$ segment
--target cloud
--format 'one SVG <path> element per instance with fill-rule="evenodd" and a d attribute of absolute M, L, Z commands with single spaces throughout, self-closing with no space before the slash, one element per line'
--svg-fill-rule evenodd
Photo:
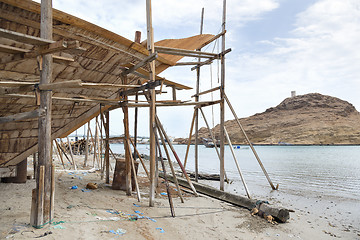
<path fill-rule="evenodd" d="M 300 93 L 318 92 L 342 98 L 360 106 L 358 94 L 360 79 L 360 52 L 357 47 L 360 40 L 360 2 L 351 0 L 322 0 L 312 5 L 307 9 L 297 15 L 296 24 L 289 38 L 265 39 L 258 44 L 265 44 L 270 51 L 257 53 L 244 51 L 241 55 L 238 55 L 234 64 L 228 68 L 233 82 L 248 92 L 253 91 L 253 96 L 249 96 L 251 103 L 255 103 L 258 107 L 255 112 L 260 111 L 261 105 L 268 107 L 279 103 L 279 99 L 289 96 L 291 90 L 296 90 Z"/>

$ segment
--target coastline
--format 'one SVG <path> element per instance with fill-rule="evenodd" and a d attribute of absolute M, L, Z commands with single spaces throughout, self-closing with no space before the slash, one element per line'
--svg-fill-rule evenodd
<path fill-rule="evenodd" d="M 303 201 L 304 196 L 285 200 L 280 192 L 269 192 L 269 199 L 274 203 L 295 210 L 286 223 L 275 225 L 270 224 L 263 218 L 251 216 L 249 211 L 203 195 L 196 197 L 185 191 L 185 203 L 181 203 L 180 199 L 175 195 L 173 196 L 176 218 L 171 217 L 167 197 L 159 193 L 165 192 L 163 181 L 159 181 L 160 186 L 155 201 L 155 207 L 148 207 L 148 187 L 145 174 L 140 167 L 139 177 L 142 202 L 137 202 L 136 195 L 126 196 L 125 192 L 112 190 L 108 184 L 104 184 L 100 177 L 100 173 L 89 167 L 68 170 L 70 166 L 66 164 L 67 170 L 62 169 L 60 163 L 56 160 L 55 218 L 53 224 L 47 225 L 40 229 L 35 229 L 29 226 L 31 190 L 35 185 L 34 180 L 30 180 L 25 184 L 10 184 L 0 183 L 1 194 L 0 199 L 3 204 L 0 210 L 1 219 L 0 224 L 0 238 L 17 239 L 27 239 L 40 236 L 47 232 L 51 232 L 45 239 L 111 239 L 119 237 L 127 239 L 189 239 L 189 237 L 196 239 L 331 239 L 335 238 L 350 239 L 360 239 L 360 229 L 356 226 L 345 226 L 340 222 L 336 223 L 337 213 L 330 208 L 330 215 L 320 216 L 315 212 L 316 205 L 307 204 L 315 199 L 308 199 L 304 207 L 294 207 L 298 201 Z M 100 189 L 82 192 L 88 182 L 97 182 Z M 125 214 L 133 214 L 146 217 L 135 220 L 129 220 L 130 215 Z M 75 156 L 79 167 L 83 160 L 83 156 Z M 76 185 L 79 189 L 70 189 Z M 359 208 L 353 208 L 349 211 L 355 211 Z"/>

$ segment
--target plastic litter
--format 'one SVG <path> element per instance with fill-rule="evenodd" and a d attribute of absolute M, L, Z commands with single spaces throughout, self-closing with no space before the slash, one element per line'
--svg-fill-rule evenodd
<path fill-rule="evenodd" d="M 166 196 L 168 194 L 164 192 L 159 193 L 164 196 Z"/>
<path fill-rule="evenodd" d="M 132 204 L 136 207 L 140 207 L 140 206 L 134 203 Z"/>
<path fill-rule="evenodd" d="M 115 231 L 113 230 L 108 231 L 111 233 L 119 235 L 122 235 L 126 233 L 126 230 L 119 228 Z"/>
<path fill-rule="evenodd" d="M 142 215 L 144 214 L 139 211 L 133 211 L 138 214 Z"/>
<path fill-rule="evenodd" d="M 83 189 L 80 190 L 83 192 L 91 192 L 91 190 Z"/>
<path fill-rule="evenodd" d="M 157 229 L 156 227 L 156 230 L 160 230 L 160 233 L 164 233 L 165 232 L 162 228 L 158 227 Z"/>
<path fill-rule="evenodd" d="M 78 189 L 78 187 L 79 186 L 75 185 L 70 188 L 72 189 Z"/>
<path fill-rule="evenodd" d="M 56 229 L 64 229 L 66 228 L 60 225 L 57 225 L 51 228 Z"/>

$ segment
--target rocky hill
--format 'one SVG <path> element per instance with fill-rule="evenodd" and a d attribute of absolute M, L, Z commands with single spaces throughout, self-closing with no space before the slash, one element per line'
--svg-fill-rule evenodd
<path fill-rule="evenodd" d="M 353 105 L 347 102 L 337 98 L 316 93 L 301 95 L 285 99 L 278 106 L 267 109 L 266 111 L 240 120 L 252 143 L 257 144 L 278 144 L 279 142 L 293 144 L 360 144 L 360 115 Z M 224 123 L 228 131 L 233 144 L 241 144 L 245 143 L 245 139 L 238 126 L 235 120 L 231 120 Z M 209 138 L 208 131 L 205 127 L 199 130 L 199 136 Z M 212 129 L 217 139 L 219 135 L 219 124 Z"/>

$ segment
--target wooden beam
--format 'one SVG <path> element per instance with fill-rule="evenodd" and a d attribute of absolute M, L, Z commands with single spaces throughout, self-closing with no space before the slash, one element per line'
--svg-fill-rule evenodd
<path fill-rule="evenodd" d="M 206 65 L 211 64 L 213 60 L 211 60 L 213 59 L 202 62 L 179 62 L 174 65 L 177 66 L 186 66 L 197 65 L 201 64 L 202 65 Z"/>
<path fill-rule="evenodd" d="M 15 114 L 10 116 L 0 117 L 0 123 L 4 123 L 13 121 L 17 121 L 29 119 L 41 117 L 45 115 L 45 110 L 43 109 L 36 109 L 36 110 L 28 112 L 21 113 Z"/>
<path fill-rule="evenodd" d="M 290 214 L 288 209 L 272 206 L 274 205 L 269 205 L 261 201 L 255 199 L 251 199 L 233 194 L 222 191 L 219 190 L 201 183 L 192 183 L 198 192 L 206 195 L 232 204 L 238 206 L 246 208 L 250 210 L 256 207 L 260 210 L 267 213 L 271 215 L 278 221 L 284 223 L 290 218 Z M 177 176 L 177 181 L 178 179 L 179 184 L 185 187 L 190 188 L 188 182 L 183 178 Z M 167 174 L 168 179 L 174 182 L 174 178 Z M 163 178 L 163 173 L 159 175 Z"/>
<path fill-rule="evenodd" d="M 0 37 L 1 37 L 13 40 L 24 43 L 35 45 L 44 45 L 53 43 L 56 42 L 50 39 L 36 37 L 29 35 L 24 34 L 13 31 L 8 30 L 6 29 L 0 28 Z"/>
<path fill-rule="evenodd" d="M 221 57 L 222 56 L 223 56 L 232 51 L 232 49 L 230 48 L 226 50 L 218 54 L 216 54 L 218 55 L 214 57 L 207 60 L 203 62 L 201 62 L 196 66 L 192 67 L 191 70 L 192 71 L 204 65 L 206 65 L 210 63 L 214 60 L 216 59 L 220 59 Z"/>
<path fill-rule="evenodd" d="M 137 93 L 137 92 L 149 89 L 154 89 L 156 87 L 161 85 L 161 81 L 159 80 L 155 81 L 152 81 L 148 83 L 141 86 L 142 87 L 138 87 L 128 90 L 119 92 L 120 97 L 121 96 L 125 96 L 131 94 Z"/>
<path fill-rule="evenodd" d="M 205 58 L 209 58 L 217 56 L 217 54 L 213 53 L 197 51 L 188 50 L 184 49 L 174 48 L 158 46 L 157 47 L 156 45 L 155 50 L 160 53 L 176 55 L 189 56 L 193 56 Z"/>
<path fill-rule="evenodd" d="M 212 42 L 216 40 L 222 36 L 226 33 L 226 30 L 223 31 L 212 38 L 201 45 L 198 49 L 200 49 L 204 47 Z"/>
<path fill-rule="evenodd" d="M 155 60 L 158 56 L 159 55 L 155 52 L 153 53 L 148 56 L 143 60 L 137 64 L 124 71 L 123 71 L 122 75 L 124 76 L 134 72 L 135 71 L 140 68 L 145 66 L 146 65 L 150 62 Z"/>
<path fill-rule="evenodd" d="M 191 96 L 192 98 L 195 97 L 209 93 L 220 89 L 220 86 L 214 88 L 201 92 L 200 92 L 197 94 Z"/>
<path fill-rule="evenodd" d="M 0 44 L 0 52 L 9 53 L 11 54 L 24 53 L 30 52 L 30 50 L 28 50 L 16 47 L 6 45 L 2 44 Z"/>

